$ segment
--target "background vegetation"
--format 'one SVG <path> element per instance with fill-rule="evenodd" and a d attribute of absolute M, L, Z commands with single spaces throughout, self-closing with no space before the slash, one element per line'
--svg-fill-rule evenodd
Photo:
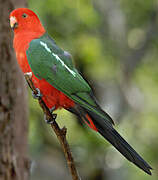
<path fill-rule="evenodd" d="M 68 129 L 68 137 L 80 175 L 85 180 L 127 180 L 145 180 L 149 179 L 156 180 L 158 176 L 158 102 L 158 0 L 150 0 L 146 1 L 142 0 L 92 0 L 29 0 L 29 7 L 37 13 L 51 36 L 55 39 L 58 45 L 72 54 L 76 65 L 80 71 L 93 87 L 93 89 L 101 105 L 113 118 L 116 124 L 118 130 L 149 163 L 154 169 L 152 178 L 150 177 L 123 158 L 119 153 L 100 136 L 88 128 L 68 112 L 59 109 L 57 120 L 61 126 L 65 125 Z M 43 115 L 36 101 L 30 97 L 30 132 L 29 137 L 30 141 L 30 152 L 33 160 L 32 167 L 32 180 L 53 180 L 70 179 L 64 158 L 59 145 L 49 126 L 43 120 Z"/>

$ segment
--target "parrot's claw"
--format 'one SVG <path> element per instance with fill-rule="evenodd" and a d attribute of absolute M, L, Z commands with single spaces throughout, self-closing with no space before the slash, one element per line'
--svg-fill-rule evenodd
<path fill-rule="evenodd" d="M 32 90 L 32 95 L 34 99 L 38 99 L 42 97 L 42 94 L 41 94 L 39 89 L 37 87 L 36 89 L 38 93 L 36 95 Z"/>
<path fill-rule="evenodd" d="M 55 106 L 54 106 L 50 109 L 49 109 L 52 114 L 52 118 L 54 119 L 47 119 L 46 115 L 44 113 L 44 119 L 47 124 L 52 124 L 55 120 L 57 118 L 57 114 L 53 113 L 54 109 L 55 111 Z"/>
<path fill-rule="evenodd" d="M 53 119 L 47 119 L 46 115 L 44 113 L 44 119 L 47 124 L 53 124 L 53 123 L 57 117 L 57 114 L 52 114 Z"/>

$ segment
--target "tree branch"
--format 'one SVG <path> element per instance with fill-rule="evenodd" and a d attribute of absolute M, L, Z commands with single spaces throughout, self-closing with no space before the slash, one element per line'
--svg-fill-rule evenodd
<path fill-rule="evenodd" d="M 46 115 L 46 119 L 52 122 L 51 124 L 50 124 L 56 135 L 62 147 L 67 163 L 68 166 L 73 180 L 80 180 L 80 178 L 76 169 L 75 165 L 70 148 L 68 143 L 66 139 L 66 134 L 67 130 L 66 127 L 63 127 L 61 130 L 57 123 L 53 118 L 53 116 L 49 109 L 46 105 L 42 99 L 43 98 L 39 98 L 38 100 L 40 105 L 43 110 L 44 114 Z M 35 87 L 32 82 L 29 74 L 25 74 L 25 78 L 29 86 L 35 95 L 36 94 L 38 93 Z"/>

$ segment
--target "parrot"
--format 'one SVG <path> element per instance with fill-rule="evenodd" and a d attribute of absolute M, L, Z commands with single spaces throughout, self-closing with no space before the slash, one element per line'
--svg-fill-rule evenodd
<path fill-rule="evenodd" d="M 92 129 L 104 137 L 110 143 L 128 160 L 133 163 L 138 167 L 151 176 L 152 167 L 136 152 L 118 132 L 114 128 L 114 122 L 110 116 L 99 106 L 90 86 L 75 67 L 73 63 L 71 54 L 59 47 L 51 36 L 48 34 L 37 15 L 31 10 L 27 8 L 17 8 L 11 12 L 9 17 L 10 21 L 10 25 L 13 30 L 14 34 L 13 45 L 18 63 L 23 73 L 31 73 L 31 79 L 35 87 L 38 91 L 38 94 L 35 96 L 40 96 L 45 103 L 48 108 L 53 111 L 59 109 L 63 108 L 71 112 L 77 116 L 82 120 Z"/>

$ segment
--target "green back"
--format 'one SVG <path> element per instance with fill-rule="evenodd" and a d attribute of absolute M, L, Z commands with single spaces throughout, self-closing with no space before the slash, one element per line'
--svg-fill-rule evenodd
<path fill-rule="evenodd" d="M 80 92 L 88 92 L 88 94 L 91 90 L 90 86 L 87 83 L 78 72 L 75 68 L 72 63 L 72 60 L 70 55 L 65 55 L 65 51 L 64 51 L 56 45 L 54 41 L 46 34 L 44 34 L 41 38 L 32 40 L 29 45 L 29 47 L 26 53 L 27 55 L 28 61 L 31 68 L 36 77 L 40 78 L 44 78 L 47 81 L 53 86 L 64 93 L 68 96 L 71 97 L 71 96 Z"/>
<path fill-rule="evenodd" d="M 33 72 L 37 78 L 44 79 L 57 89 L 62 92 L 77 103 L 82 106 L 89 110 L 94 112 L 99 115 L 105 118 L 105 114 L 98 110 L 98 106 L 92 97 L 90 96 L 91 90 L 90 86 L 87 83 L 78 72 L 73 65 L 71 55 L 63 50 L 57 46 L 55 42 L 49 37 L 47 33 L 41 37 L 37 39 L 32 40 L 29 45 L 29 47 L 26 53 L 27 55 L 28 62 Z M 107 120 L 110 121 L 111 123 L 111 120 Z"/>

